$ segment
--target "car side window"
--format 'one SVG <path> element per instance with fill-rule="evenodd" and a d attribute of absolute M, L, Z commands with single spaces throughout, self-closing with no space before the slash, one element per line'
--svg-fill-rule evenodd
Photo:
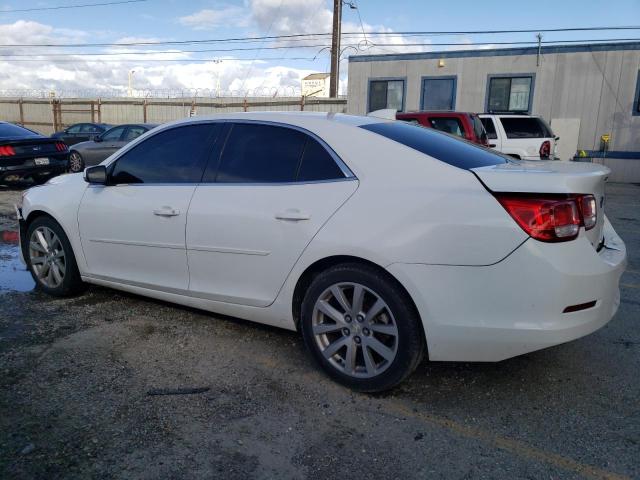
<path fill-rule="evenodd" d="M 79 123 L 78 125 L 74 125 L 67 130 L 67 133 L 75 134 L 80 133 L 81 129 L 81 125 Z"/>
<path fill-rule="evenodd" d="M 315 139 L 308 136 L 297 177 L 297 181 L 315 181 L 341 179 L 345 177 L 344 173 L 336 163 L 334 159 L 324 147 Z"/>
<path fill-rule="evenodd" d="M 144 127 L 138 126 L 131 126 L 129 127 L 128 127 L 127 131 L 123 140 L 126 141 L 130 141 L 136 138 L 146 132 L 148 130 Z"/>
<path fill-rule="evenodd" d="M 116 127 L 106 132 L 101 138 L 105 141 L 119 141 L 125 129 L 125 127 Z"/>
<path fill-rule="evenodd" d="M 94 125 L 90 124 L 83 124 L 80 129 L 81 133 L 94 133 L 98 132 L 98 130 Z"/>
<path fill-rule="evenodd" d="M 464 130 L 459 119 L 451 117 L 436 117 L 434 118 L 430 118 L 429 121 L 433 129 L 439 130 L 447 133 L 462 137 L 464 137 Z"/>
<path fill-rule="evenodd" d="M 497 134 L 493 120 L 490 118 L 481 118 L 482 124 L 483 124 L 487 134 L 488 139 L 497 139 Z"/>
<path fill-rule="evenodd" d="M 223 150 L 215 182 L 224 183 L 270 183 L 291 182 L 295 181 L 299 164 L 307 136 L 302 132 L 289 128 L 260 124 L 243 124 L 239 123 L 233 125 Z"/>
<path fill-rule="evenodd" d="M 110 183 L 115 184 L 160 183 L 196 183 L 200 181 L 211 150 L 211 145 L 222 128 L 222 123 L 207 123 L 182 126 L 163 131 L 146 139 L 122 155 L 115 163 L 110 176 Z"/>

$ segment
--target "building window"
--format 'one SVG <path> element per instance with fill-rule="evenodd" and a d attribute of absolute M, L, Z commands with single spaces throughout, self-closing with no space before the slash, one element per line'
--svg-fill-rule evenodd
<path fill-rule="evenodd" d="M 451 110 L 455 110 L 456 87 L 457 79 L 455 76 L 442 77 L 423 77 L 422 81 L 421 104 L 421 109 L 429 111 Z"/>
<path fill-rule="evenodd" d="M 640 116 L 640 70 L 639 70 L 636 84 L 636 88 L 634 100 L 633 104 L 632 115 L 636 116 Z"/>
<path fill-rule="evenodd" d="M 403 111 L 404 107 L 404 95 L 405 81 L 402 79 L 388 79 L 383 80 L 370 80 L 369 93 L 368 110 L 369 112 L 382 109 L 394 109 L 397 111 Z"/>
<path fill-rule="evenodd" d="M 495 76 L 489 76 L 486 112 L 499 112 L 530 113 L 533 95 L 534 75 L 497 75 Z"/>

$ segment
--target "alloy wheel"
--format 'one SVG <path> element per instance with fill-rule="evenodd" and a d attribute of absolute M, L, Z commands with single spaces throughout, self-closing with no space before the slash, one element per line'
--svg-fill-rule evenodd
<path fill-rule="evenodd" d="M 312 329 L 315 341 L 325 359 L 341 373 L 358 378 L 371 378 L 384 372 L 393 362 L 397 354 L 399 333 L 394 316 L 386 302 L 372 290 L 358 283 L 345 282 L 331 285 L 322 293 L 314 305 L 312 320 Z"/>
<path fill-rule="evenodd" d="M 66 260 L 63 246 L 59 238 L 54 231 L 45 226 L 40 226 L 34 230 L 29 241 L 29 247 L 28 247 L 30 263 L 34 273 L 40 282 L 45 286 L 49 288 L 57 288 L 63 283 L 66 270 Z"/>
<path fill-rule="evenodd" d="M 70 170 L 75 173 L 79 172 L 82 170 L 83 166 L 83 161 L 81 155 L 76 152 L 72 152 L 70 155 L 69 162 Z"/>

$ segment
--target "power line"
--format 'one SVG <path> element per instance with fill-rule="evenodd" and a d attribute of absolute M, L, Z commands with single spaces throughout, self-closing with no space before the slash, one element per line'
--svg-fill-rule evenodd
<path fill-rule="evenodd" d="M 54 44 L 50 43 L 30 44 L 0 44 L 0 47 L 52 47 L 67 48 L 90 47 L 111 47 L 194 44 L 203 43 L 244 42 L 270 40 L 285 40 L 290 41 L 299 38 L 331 37 L 330 31 L 325 33 L 311 33 L 227 38 L 186 40 L 176 41 L 156 41 L 134 42 L 104 43 L 66 43 Z M 410 31 L 388 32 L 368 32 L 368 36 L 414 36 L 492 34 L 521 33 L 556 32 L 599 31 L 640 30 L 640 26 L 613 26 L 609 27 L 580 27 L 548 29 L 492 30 L 458 31 Z M 341 36 L 361 36 L 362 32 L 343 32 Z M 127 0 L 131 2 L 140 2 L 149 0 Z"/>
<path fill-rule="evenodd" d="M 41 11 L 47 11 L 67 9 L 82 8 L 102 6 L 108 6 L 126 4 L 145 2 L 149 0 L 123 0 L 119 1 L 107 2 L 100 3 L 84 4 L 80 4 L 61 6 L 44 7 L 32 8 L 20 9 L 0 10 L 0 14 L 15 13 L 21 13 Z"/>
<path fill-rule="evenodd" d="M 142 59 L 134 59 L 128 58 L 126 59 L 97 59 L 93 60 L 89 59 L 81 59 L 86 63 L 126 63 L 161 62 L 177 62 L 186 63 L 211 62 L 211 59 L 198 59 L 194 58 L 184 59 L 150 59 L 146 58 Z M 317 60 L 317 57 L 264 57 L 258 61 L 290 60 L 309 61 Z M 15 59 L 0 57 L 0 63 L 7 62 L 44 62 L 44 60 L 31 58 L 27 59 Z M 77 63 L 80 59 L 54 59 L 55 63 Z M 224 62 L 248 62 L 251 60 L 245 59 L 237 59 L 224 59 Z"/>
<path fill-rule="evenodd" d="M 180 49 L 155 51 L 151 50 L 146 51 L 104 52 L 44 53 L 39 54 L 11 53 L 0 53 L 0 58 L 23 57 L 70 57 L 74 58 L 83 57 L 106 57 L 136 55 L 140 56 L 170 54 L 176 55 L 192 53 L 204 53 L 223 52 L 227 53 L 259 50 L 284 50 L 310 48 L 328 49 L 329 45 L 319 44 L 313 45 L 285 45 L 254 48 L 240 47 L 224 49 L 209 49 L 187 50 Z M 538 40 L 526 41 L 488 42 L 450 42 L 428 43 L 374 43 L 369 41 L 367 50 L 358 49 L 358 44 L 349 44 L 345 47 L 352 47 L 357 50 L 365 52 L 369 49 L 376 47 L 394 47 L 398 48 L 411 47 L 456 46 L 519 45 L 536 45 Z M 606 39 L 551 40 L 539 42 L 546 45 L 556 45 L 576 43 L 596 43 L 611 42 L 640 41 L 640 38 L 610 38 Z"/>

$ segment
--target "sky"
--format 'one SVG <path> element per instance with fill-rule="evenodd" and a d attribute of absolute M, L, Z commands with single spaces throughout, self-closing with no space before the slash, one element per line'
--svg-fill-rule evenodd
<path fill-rule="evenodd" d="M 161 45 L 122 45 L 129 43 L 205 40 L 316 33 L 330 33 L 333 1 L 329 0 L 150 0 L 102 6 L 21 12 L 12 10 L 39 9 L 106 2 L 110 0 L 64 0 L 30 1 L 0 0 L 0 94 L 53 91 L 62 96 L 97 95 L 108 92 L 126 94 L 131 70 L 132 86 L 139 95 L 191 95 L 283 96 L 300 94 L 300 78 L 310 73 L 329 71 L 330 36 L 236 42 Z M 617 0 L 605 4 L 591 0 L 538 0 L 534 1 L 498 0 L 439 2 L 424 0 L 351 0 L 343 9 L 343 30 L 340 84 L 341 93 L 346 92 L 348 56 L 359 54 L 386 53 L 498 47 L 500 42 L 535 41 L 535 33 L 473 34 L 427 36 L 389 35 L 395 32 L 435 31 L 462 31 L 640 25 L 640 0 Z M 640 39 L 639 29 L 626 31 L 543 33 L 543 41 L 563 40 Z M 88 43 L 113 45 L 73 47 L 32 47 L 15 45 L 50 44 L 84 44 Z M 453 43 L 458 45 L 442 46 L 436 43 Z"/>

